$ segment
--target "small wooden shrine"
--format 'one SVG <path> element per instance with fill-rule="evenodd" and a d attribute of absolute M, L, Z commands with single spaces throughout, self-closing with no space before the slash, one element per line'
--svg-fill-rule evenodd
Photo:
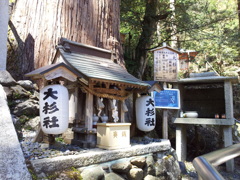
<path fill-rule="evenodd" d="M 116 122 L 125 123 L 124 113 L 128 110 L 124 100 L 134 93 L 146 92 L 149 86 L 150 85 L 136 78 L 130 74 L 125 69 L 115 62 L 114 56 L 111 51 L 75 42 L 62 38 L 59 45 L 56 47 L 57 51 L 51 65 L 44 66 L 25 75 L 34 79 L 42 79 L 45 86 L 49 84 L 60 84 L 68 88 L 69 96 L 69 128 L 71 128 L 73 132 L 73 137 L 69 139 L 69 143 L 76 144 L 85 147 L 96 147 L 96 123 L 107 117 L 108 122 Z"/>
<path fill-rule="evenodd" d="M 187 132 L 186 130 L 188 125 L 203 125 L 220 126 L 222 131 L 221 133 L 224 141 L 224 148 L 233 144 L 232 135 L 232 125 L 234 125 L 235 121 L 233 114 L 233 99 L 232 84 L 240 82 L 239 81 L 238 77 L 228 77 L 218 76 L 213 72 L 207 73 L 194 73 L 190 74 L 190 78 L 180 79 L 178 82 L 178 87 L 181 93 L 181 110 L 184 112 L 190 111 L 198 113 L 196 117 L 190 116 L 176 118 L 174 122 L 176 126 L 176 152 L 178 156 L 178 160 L 182 161 L 186 160 L 187 154 Z M 226 162 L 228 170 L 234 170 L 234 165 L 233 160 Z"/>

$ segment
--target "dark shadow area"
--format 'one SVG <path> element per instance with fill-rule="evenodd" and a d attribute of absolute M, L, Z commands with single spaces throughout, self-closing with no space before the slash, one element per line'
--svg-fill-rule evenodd
<path fill-rule="evenodd" d="M 31 34 L 28 34 L 27 39 L 26 37 L 25 41 L 21 39 L 17 30 L 11 20 L 9 22 L 9 26 L 12 33 L 15 39 L 9 39 L 9 36 L 8 39 L 8 50 L 7 65 L 7 69 L 8 71 L 12 76 L 15 80 L 22 80 L 27 78 L 23 75 L 30 71 L 34 70 L 34 47 L 35 41 Z"/>

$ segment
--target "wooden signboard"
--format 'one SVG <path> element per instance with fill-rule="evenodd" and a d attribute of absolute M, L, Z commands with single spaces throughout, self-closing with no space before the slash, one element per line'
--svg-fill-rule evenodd
<path fill-rule="evenodd" d="M 156 49 L 154 52 L 154 79 L 155 81 L 170 82 L 175 82 L 177 81 L 178 69 L 178 52 L 171 49 L 171 48 L 163 47 L 165 48 Z"/>

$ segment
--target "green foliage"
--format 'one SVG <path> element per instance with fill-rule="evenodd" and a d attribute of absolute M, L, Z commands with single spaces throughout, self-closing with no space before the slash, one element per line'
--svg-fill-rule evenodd
<path fill-rule="evenodd" d="M 63 140 L 62 136 L 58 136 L 60 137 L 55 137 L 55 141 L 58 142 L 64 142 L 64 138 Z"/>
<path fill-rule="evenodd" d="M 34 171 L 32 169 L 28 168 L 29 173 L 31 174 L 32 180 L 38 180 L 38 178 Z"/>
<path fill-rule="evenodd" d="M 72 167 L 71 168 L 71 169 L 66 172 L 67 177 L 72 179 L 75 180 L 82 180 L 81 174 L 80 171 L 79 172 L 76 168 Z"/>
<path fill-rule="evenodd" d="M 234 1 L 203 0 L 191 5 L 184 11 L 186 12 L 185 16 L 177 17 L 182 21 L 178 25 L 178 30 L 184 32 L 179 34 L 181 44 L 181 48 L 188 49 L 193 49 L 199 52 L 199 54 L 195 62 L 197 66 L 197 70 L 209 70 L 205 68 L 205 63 L 207 62 L 221 75 L 231 75 L 226 71 L 229 66 L 235 66 L 238 64 L 239 52 L 238 44 L 239 39 L 238 18 L 236 14 L 236 5 Z M 189 18 L 181 18 L 186 16 Z"/>
<path fill-rule="evenodd" d="M 158 22 L 159 27 L 154 37 L 153 37 L 151 46 L 154 47 L 161 46 L 163 42 L 171 43 L 171 38 L 174 34 L 178 37 L 178 48 L 182 49 L 199 51 L 199 53 L 194 62 L 194 71 L 202 71 L 214 69 L 216 71 L 221 75 L 230 75 L 239 68 L 240 53 L 239 28 L 237 10 L 237 2 L 234 0 L 179 0 L 175 2 L 175 11 L 165 19 Z M 126 0 L 122 0 L 121 7 L 121 33 L 124 33 L 126 36 L 124 45 L 125 49 L 125 56 L 126 66 L 130 73 L 136 73 L 138 70 L 138 59 L 135 59 L 135 50 L 141 34 L 143 30 L 142 24 L 145 14 L 146 4 L 146 0 L 134 0 L 130 1 Z M 159 15 L 163 12 L 170 12 L 169 0 L 159 0 Z M 150 63 L 148 62 L 145 73 L 146 77 L 151 79 L 152 70 L 153 58 L 149 56 Z M 176 29 L 176 33 L 172 34 L 172 28 L 174 25 Z M 207 62 L 211 65 L 206 68 L 206 63 Z"/>
<path fill-rule="evenodd" d="M 125 52 L 124 59 L 125 57 L 126 66 L 129 72 L 136 76 L 142 74 L 142 69 L 144 69 L 146 63 L 147 65 L 148 71 L 152 71 L 151 63 L 148 63 L 146 56 L 147 52 L 150 48 L 151 44 L 155 41 L 155 38 L 151 38 L 154 34 L 156 28 L 156 24 L 158 20 L 170 14 L 168 6 L 169 6 L 169 3 L 163 0 L 154 0 L 150 1 L 142 0 L 135 0 L 131 1 L 125 0 L 121 0 L 121 33 L 126 35 L 124 47 L 125 47 Z M 153 76 L 151 72 L 146 72 L 144 79 L 147 80 L 149 76 Z"/>
<path fill-rule="evenodd" d="M 58 172 L 54 172 L 54 173 L 49 175 L 45 178 L 43 179 L 50 180 L 56 180 L 58 177 L 60 173 Z"/>
<path fill-rule="evenodd" d="M 21 98 L 21 94 L 17 93 L 18 92 L 13 92 L 13 99 L 20 99 Z"/>
<path fill-rule="evenodd" d="M 28 121 L 29 121 L 30 118 L 29 117 L 25 115 L 21 115 L 19 118 L 20 123 L 23 125 Z"/>

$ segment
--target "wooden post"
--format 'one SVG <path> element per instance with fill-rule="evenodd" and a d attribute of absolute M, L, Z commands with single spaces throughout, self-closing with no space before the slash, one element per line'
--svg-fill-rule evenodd
<path fill-rule="evenodd" d="M 120 122 L 123 123 L 125 122 L 125 113 L 122 108 L 123 106 L 123 101 L 119 100 L 118 103 L 118 114 Z"/>
<path fill-rule="evenodd" d="M 176 130 L 176 152 L 178 159 L 178 161 L 184 161 L 186 160 L 187 148 L 187 142 L 186 129 L 186 125 L 182 124 L 178 124 L 180 125 L 177 125 Z"/>
<path fill-rule="evenodd" d="M 163 139 L 168 139 L 168 110 L 167 109 L 163 109 L 163 120 L 162 129 L 162 133 Z"/>
<path fill-rule="evenodd" d="M 69 88 L 69 123 L 73 123 L 75 118 L 75 94 L 74 93 L 75 91 L 71 89 L 71 91 Z"/>
<path fill-rule="evenodd" d="M 136 105 L 135 105 L 137 97 L 138 96 L 137 93 L 133 93 L 133 117 L 130 128 L 130 135 L 131 137 L 135 136 L 136 130 Z"/>
<path fill-rule="evenodd" d="M 162 129 L 162 133 L 163 139 L 168 139 L 168 110 L 167 109 L 163 109 L 163 118 Z M 164 89 L 167 88 L 167 85 L 165 81 L 163 85 Z"/>
<path fill-rule="evenodd" d="M 78 87 L 75 87 L 74 98 L 75 102 L 74 107 L 75 111 L 75 115 L 74 118 L 75 122 L 73 122 L 77 124 L 78 123 L 77 119 L 79 115 L 78 112 L 78 101 L 79 97 L 78 99 L 79 90 L 78 92 Z"/>
<path fill-rule="evenodd" d="M 233 119 L 233 100 L 232 85 L 231 81 L 225 81 L 224 84 L 225 102 L 225 108 L 226 118 L 230 120 Z M 233 144 L 232 137 L 232 127 L 230 126 L 224 126 L 223 128 L 224 146 L 227 147 L 232 145 Z M 234 161 L 233 159 L 226 162 L 226 167 L 227 171 L 232 172 L 234 171 Z"/>

